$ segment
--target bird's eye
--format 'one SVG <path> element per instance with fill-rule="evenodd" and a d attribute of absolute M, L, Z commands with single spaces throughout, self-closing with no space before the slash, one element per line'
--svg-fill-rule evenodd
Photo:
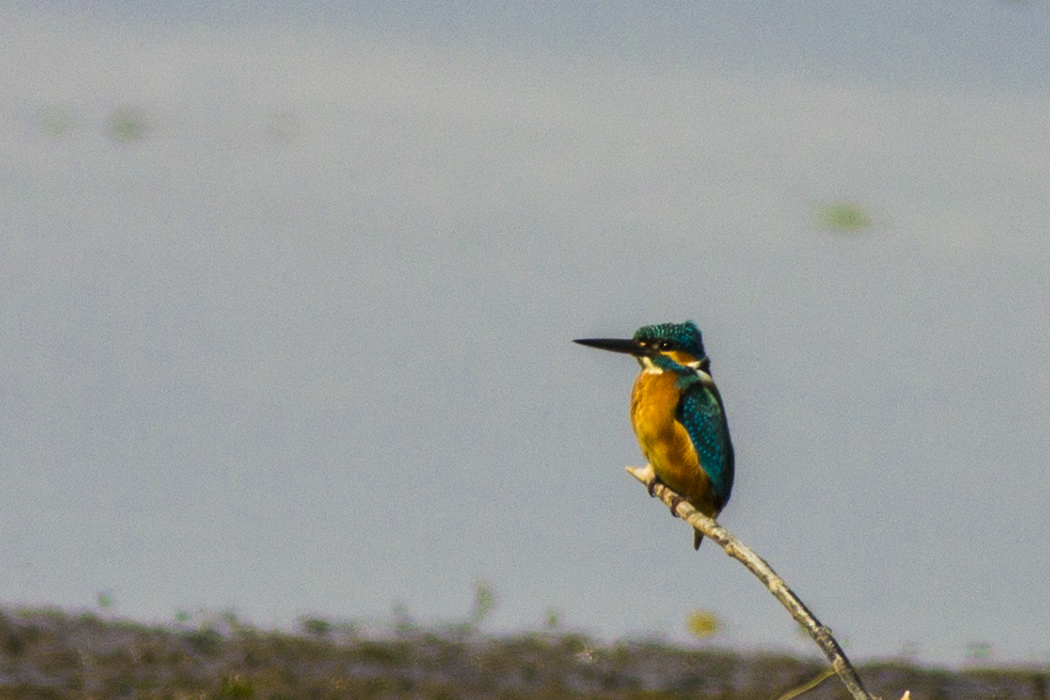
<path fill-rule="evenodd" d="M 657 347 L 661 350 L 665 350 L 669 348 L 671 344 L 667 341 L 661 341 Z"/>

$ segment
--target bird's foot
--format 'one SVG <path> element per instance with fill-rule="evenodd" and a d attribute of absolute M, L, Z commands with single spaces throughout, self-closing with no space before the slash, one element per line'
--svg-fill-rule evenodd
<path fill-rule="evenodd" d="M 655 488 L 657 484 L 664 484 L 658 477 L 654 475 L 652 479 L 648 481 L 646 485 L 648 493 L 650 497 L 655 497 Z"/>
<path fill-rule="evenodd" d="M 685 498 L 681 496 L 674 496 L 670 505 L 670 510 L 672 517 L 679 517 L 676 511 L 678 505 L 685 501 Z"/>

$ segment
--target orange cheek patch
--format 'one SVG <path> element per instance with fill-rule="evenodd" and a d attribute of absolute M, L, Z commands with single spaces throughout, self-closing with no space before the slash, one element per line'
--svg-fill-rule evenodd
<path fill-rule="evenodd" d="M 674 350 L 663 353 L 677 363 L 684 366 L 697 361 L 698 358 L 689 353 L 677 350 Z"/>

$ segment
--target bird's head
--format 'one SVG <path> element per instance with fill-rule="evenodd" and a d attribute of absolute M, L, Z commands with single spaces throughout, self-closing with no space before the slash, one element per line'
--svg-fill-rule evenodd
<path fill-rule="evenodd" d="M 686 321 L 682 323 L 666 323 L 645 326 L 637 330 L 631 339 L 579 339 L 574 342 L 590 347 L 634 355 L 644 367 L 644 358 L 654 359 L 661 356 L 683 366 L 699 366 L 707 360 L 703 346 L 701 333 L 693 321 Z"/>

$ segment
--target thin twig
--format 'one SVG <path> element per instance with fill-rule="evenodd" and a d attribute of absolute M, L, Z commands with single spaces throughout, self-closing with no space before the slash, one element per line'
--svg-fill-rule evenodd
<path fill-rule="evenodd" d="M 656 483 L 652 492 L 669 507 L 673 507 L 677 515 L 722 547 L 728 555 L 738 560 L 765 584 L 767 588 L 816 642 L 851 695 L 857 700 L 876 700 L 865 688 L 854 668 L 833 636 L 830 629 L 821 624 L 769 565 L 716 521 L 699 512 L 677 494 L 661 483 Z M 626 467 L 629 473 L 648 487 L 656 476 L 650 465 L 644 468 Z"/>
<path fill-rule="evenodd" d="M 823 671 L 818 676 L 795 688 L 781 695 L 777 700 L 790 700 L 811 690 L 817 686 L 829 677 L 835 674 L 834 668 L 829 667 Z"/>

